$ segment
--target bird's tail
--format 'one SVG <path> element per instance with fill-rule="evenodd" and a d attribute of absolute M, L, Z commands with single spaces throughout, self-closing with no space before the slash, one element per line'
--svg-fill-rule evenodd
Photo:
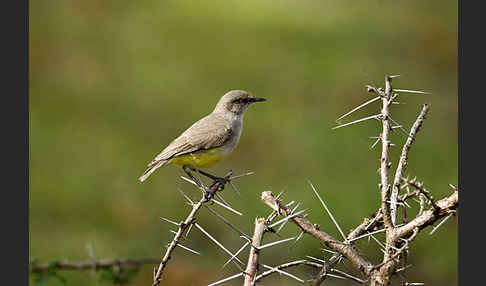
<path fill-rule="evenodd" d="M 170 162 L 167 160 L 162 160 L 152 165 L 139 177 L 139 180 L 142 182 L 148 178 L 154 171 L 160 167 L 168 164 Z"/>

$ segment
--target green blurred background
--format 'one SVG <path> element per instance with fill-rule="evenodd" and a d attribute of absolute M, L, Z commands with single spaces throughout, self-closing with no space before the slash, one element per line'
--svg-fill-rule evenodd
<path fill-rule="evenodd" d="M 384 74 L 401 74 L 393 83 L 396 88 L 425 90 L 434 93 L 429 96 L 407 95 L 400 99 L 406 105 L 393 105 L 391 117 L 409 129 L 419 112 L 421 103 L 431 102 L 430 114 L 410 153 L 407 174 L 418 177 L 437 199 L 450 193 L 449 183 L 457 184 L 457 1 L 310 1 L 267 0 L 263 1 L 160 1 L 150 0 L 86 1 L 46 0 L 30 2 L 30 184 L 29 210 L 30 230 L 30 258 L 44 262 L 67 259 L 74 261 L 89 260 L 88 244 L 97 259 L 160 257 L 172 236 L 169 232 L 172 226 L 160 220 L 161 216 L 181 221 L 190 210 L 177 190 L 182 189 L 196 200 L 200 193 L 178 177 L 184 173 L 179 167 L 171 166 L 159 170 L 142 185 L 137 179 L 153 156 L 196 120 L 210 112 L 220 97 L 230 89 L 245 89 L 269 101 L 251 107 L 245 117 L 244 129 L 239 146 L 230 158 L 207 171 L 223 175 L 230 168 L 237 174 L 252 170 L 255 174 L 236 181 L 243 196 L 239 197 L 227 188 L 224 198 L 245 215 L 239 217 L 214 206 L 245 232 L 252 233 L 255 216 L 266 216 L 270 210 L 258 200 L 262 191 L 272 190 L 275 194 L 285 189 L 285 201 L 295 200 L 310 210 L 309 219 L 334 236 L 340 235 L 313 194 L 307 180 L 314 183 L 344 230 L 348 231 L 379 207 L 378 181 L 379 148 L 369 148 L 380 131 L 378 122 L 372 121 L 332 131 L 336 118 L 371 97 L 363 87 L 372 82 L 382 87 Z M 453 219 L 431 237 L 426 229 L 414 242 L 409 261 L 414 266 L 406 273 L 410 281 L 438 285 L 457 285 L 457 220 Z M 202 252 L 199 257 L 177 248 L 164 276 L 164 285 L 203 285 L 238 272 L 233 264 L 221 269 L 228 256 L 194 229 L 185 245 Z M 310 256 L 323 257 L 317 242 L 307 236 L 293 248 L 290 243 L 264 250 L 261 262 L 272 265 Z M 232 250 L 236 251 L 243 242 L 238 236 L 203 209 L 197 221 Z M 107 285 L 90 271 L 82 272 L 62 272 L 70 285 Z M 152 267 L 146 265 L 130 285 L 151 285 Z M 394 168 L 405 136 L 398 132 L 392 135 L 392 161 Z M 380 261 L 376 244 L 364 242 L 358 244 L 375 263 Z M 378 113 L 380 104 L 374 104 L 351 116 L 350 120 Z M 295 285 L 295 281 L 277 275 L 264 285 Z M 313 272 L 301 267 L 290 271 L 307 280 Z M 298 228 L 289 224 L 282 233 L 282 237 L 298 235 Z M 350 283 L 328 279 L 327 285 L 346 285 Z M 48 280 L 45 285 L 62 285 L 58 280 Z M 276 240 L 275 236 L 267 234 L 265 242 Z M 240 280 L 227 285 L 242 285 Z"/>

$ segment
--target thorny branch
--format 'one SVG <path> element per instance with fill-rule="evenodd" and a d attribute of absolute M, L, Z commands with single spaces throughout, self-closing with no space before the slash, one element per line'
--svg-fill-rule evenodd
<path fill-rule="evenodd" d="M 178 244 L 183 234 L 194 222 L 197 213 L 202 206 L 206 203 L 211 201 L 216 192 L 221 190 L 225 186 L 218 182 L 214 181 L 209 189 L 204 189 L 202 197 L 198 202 L 192 205 L 192 210 L 183 222 L 178 223 L 178 230 L 175 235 L 173 239 L 169 245 L 165 254 L 156 271 L 154 271 L 153 286 L 159 286 L 163 272 L 163 271 L 171 257 L 172 253 Z M 229 182 L 230 177 L 231 179 L 232 172 L 229 172 L 225 177 L 226 181 L 224 182 Z M 193 178 L 196 182 L 199 187 L 203 185 L 197 181 L 197 179 Z"/>
<path fill-rule="evenodd" d="M 436 222 L 440 219 L 445 218 L 431 233 L 455 213 L 458 206 L 458 190 L 455 188 L 452 194 L 435 203 L 430 193 L 422 185 L 414 180 L 410 181 L 402 177 L 408 162 L 408 152 L 427 115 L 429 104 L 424 104 L 420 113 L 411 129 L 403 146 L 401 155 L 399 159 L 392 187 L 389 181 L 389 170 L 391 166 L 389 147 L 391 146 L 390 135 L 391 128 L 400 127 L 403 131 L 402 126 L 390 118 L 390 104 L 399 96 L 398 92 L 425 94 L 424 92 L 401 89 L 394 90 L 391 83 L 393 76 L 385 76 L 385 89 L 367 86 L 368 91 L 376 93 L 381 100 L 382 106 L 380 114 L 367 117 L 337 126 L 333 129 L 351 125 L 355 123 L 374 118 L 380 120 L 382 124 L 382 133 L 377 137 L 382 143 L 380 166 L 380 178 L 381 206 L 372 219 L 365 218 L 361 224 L 351 231 L 349 235 L 342 242 L 329 235 L 307 219 L 301 216 L 292 217 L 290 221 L 331 249 L 336 251 L 331 260 L 325 261 L 318 276 L 313 280 L 312 285 L 319 285 L 326 276 L 330 268 L 330 263 L 335 263 L 336 259 L 341 256 L 349 260 L 355 269 L 359 270 L 366 279 L 370 285 L 389 285 L 392 274 L 396 273 L 395 268 L 402 259 L 406 268 L 406 259 L 409 245 L 423 228 Z M 371 237 L 384 248 L 384 256 L 381 263 L 375 264 L 363 257 L 359 251 L 352 243 L 365 237 Z M 289 216 L 291 210 L 269 191 L 262 193 L 262 201 L 269 206 L 278 214 L 284 216 Z M 420 210 L 416 217 L 409 220 L 405 208 L 410 206 L 406 201 L 417 196 L 426 198 L 431 207 L 427 211 L 421 202 Z M 403 207 L 403 224 L 396 225 L 396 213 L 399 206 Z M 416 190 L 399 196 L 401 181 L 405 183 L 402 187 L 413 186 Z M 385 231 L 386 241 L 384 245 L 377 240 L 372 234 Z M 340 117 L 340 119 L 363 107 L 377 100 L 376 98 L 364 103 Z M 320 201 L 329 213 L 327 207 L 319 196 Z M 330 213 L 336 226 L 340 230 L 339 226 Z M 375 229 L 384 224 L 384 229 Z M 391 121 L 396 125 L 392 127 Z"/>
<path fill-rule="evenodd" d="M 411 129 L 408 137 L 406 142 L 403 147 L 398 166 L 395 173 L 391 197 L 390 196 L 391 204 L 391 215 L 393 224 L 396 225 L 397 199 L 400 188 L 400 182 L 402 178 L 403 171 L 406 167 L 408 162 L 408 154 L 412 144 L 414 142 L 415 138 L 421 127 L 429 109 L 430 108 L 428 104 L 424 104 L 422 110 L 419 115 Z"/>
<path fill-rule="evenodd" d="M 391 129 L 389 119 L 389 106 L 391 102 L 391 97 L 392 89 L 391 82 L 392 78 L 389 76 L 385 76 L 385 90 L 380 92 L 380 96 L 382 100 L 381 121 L 382 119 L 382 132 L 380 136 L 382 144 L 381 164 L 380 168 L 381 184 L 381 194 L 382 196 L 381 207 L 383 214 L 383 220 L 388 233 L 391 230 L 393 226 L 391 218 L 390 209 L 388 202 L 390 194 L 390 187 L 389 183 L 388 170 L 391 166 L 389 159 L 389 149 L 390 145 L 389 134 Z"/>
<path fill-rule="evenodd" d="M 319 230 L 318 226 L 301 216 L 296 216 L 290 219 L 290 220 L 301 228 L 302 231 L 309 234 L 318 240 L 324 245 L 338 252 L 352 262 L 355 267 L 365 275 L 369 275 L 372 268 L 372 263 L 362 257 L 352 245 L 341 242 L 330 235 L 323 231 Z M 267 205 L 281 215 L 286 216 L 290 214 L 291 210 L 287 207 L 269 191 L 264 191 L 261 196 L 261 200 Z"/>
<path fill-rule="evenodd" d="M 248 260 L 247 267 L 245 271 L 245 275 L 244 286 L 249 286 L 254 285 L 254 283 L 258 269 L 259 251 L 258 247 L 260 247 L 266 229 L 265 218 L 257 218 L 255 221 L 255 228 L 253 237 L 251 240 L 251 248 Z"/>
<path fill-rule="evenodd" d="M 94 269 L 94 270 L 106 268 L 116 267 L 138 267 L 147 264 L 156 264 L 160 262 L 160 258 L 144 258 L 140 259 L 124 259 L 104 260 L 96 261 L 74 262 L 65 261 L 46 264 L 38 264 L 34 262 L 30 263 L 30 272 L 41 272 L 50 268 L 54 267 L 58 269 L 69 270 L 87 270 Z"/>

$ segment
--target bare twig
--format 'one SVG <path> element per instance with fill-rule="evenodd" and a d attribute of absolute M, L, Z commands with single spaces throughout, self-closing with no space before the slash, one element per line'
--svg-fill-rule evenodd
<path fill-rule="evenodd" d="M 434 224 L 438 220 L 454 212 L 458 206 L 458 191 L 454 191 L 452 194 L 436 202 L 436 206 L 438 207 L 438 210 L 433 207 L 431 209 L 424 211 L 421 215 L 416 217 L 403 226 L 397 228 L 394 236 L 394 240 L 405 237 L 408 235 L 416 228 L 422 229 L 428 226 Z"/>
<path fill-rule="evenodd" d="M 66 261 L 44 264 L 40 264 L 33 262 L 29 264 L 30 272 L 41 272 L 53 267 L 60 269 L 67 270 L 78 270 L 101 269 L 110 268 L 115 266 L 122 267 L 138 267 L 147 264 L 158 264 L 161 260 L 158 258 L 144 258 L 140 259 L 123 259 L 92 261 L 94 260 L 83 262 L 72 262 Z"/>
<path fill-rule="evenodd" d="M 395 173 L 392 191 L 390 199 L 392 203 L 390 207 L 391 211 L 391 216 L 393 225 L 396 225 L 396 218 L 397 208 L 396 204 L 400 187 L 400 182 L 402 178 L 402 174 L 408 163 L 408 154 L 412 144 L 414 141 L 426 117 L 429 108 L 429 104 L 424 104 L 420 113 L 412 127 L 410 131 L 407 139 L 402 149 L 402 151 L 397 168 Z"/>
<path fill-rule="evenodd" d="M 321 269 L 316 277 L 311 283 L 312 286 L 317 286 L 321 284 L 326 278 L 328 276 L 332 266 L 338 262 L 341 256 L 340 254 L 336 253 L 331 257 L 329 261 L 325 261 L 321 260 L 323 264 L 323 265 Z"/>
<path fill-rule="evenodd" d="M 255 223 L 255 227 L 254 234 L 252 239 L 252 243 L 247 265 L 247 267 L 245 271 L 245 275 L 244 286 L 248 286 L 253 285 L 255 280 L 258 268 L 259 250 L 258 248 L 261 244 L 266 227 L 264 218 L 256 218 Z"/>
<path fill-rule="evenodd" d="M 160 283 L 163 271 L 171 257 L 172 253 L 178 244 L 184 232 L 191 227 L 194 222 L 197 213 L 202 206 L 206 203 L 212 200 L 215 193 L 225 187 L 219 183 L 212 183 L 211 189 L 203 188 L 203 194 L 201 199 L 196 203 L 192 205 L 192 210 L 183 222 L 179 223 L 174 222 L 164 218 L 164 220 L 168 221 L 177 225 L 179 228 L 170 244 L 168 246 L 165 254 L 160 263 L 158 268 L 154 275 L 153 286 L 157 286 L 161 284 Z M 229 179 L 232 173 L 231 171 L 226 175 L 225 179 Z M 199 188 L 203 187 L 193 181 L 188 179 L 192 183 L 196 184 Z"/>
<path fill-rule="evenodd" d="M 169 245 L 165 254 L 160 263 L 156 273 L 155 273 L 153 286 L 158 286 L 162 277 L 163 271 L 171 257 L 171 253 L 173 252 L 177 245 L 184 232 L 192 223 L 194 219 L 196 214 L 204 203 L 208 200 L 206 198 L 203 194 L 203 196 L 199 202 L 193 205 L 193 207 L 190 213 L 185 220 L 185 221 L 179 224 L 179 228 L 173 239 Z"/>
<path fill-rule="evenodd" d="M 436 211 L 439 211 L 440 209 L 436 204 L 434 199 L 430 194 L 423 186 L 423 184 L 419 183 L 418 184 L 416 180 L 407 180 L 407 179 L 402 177 L 401 180 L 405 182 L 406 185 L 408 185 L 412 186 L 417 190 L 424 196 L 425 196 L 430 203 Z"/>
<path fill-rule="evenodd" d="M 388 170 L 390 166 L 389 157 L 389 148 L 390 144 L 389 135 L 390 130 L 389 113 L 390 95 L 391 97 L 392 89 L 391 82 L 392 78 L 386 75 L 385 80 L 385 90 L 381 93 L 382 97 L 382 108 L 381 113 L 382 127 L 381 140 L 382 144 L 381 165 L 380 169 L 381 185 L 381 208 L 383 213 L 383 217 L 384 223 L 386 228 L 391 230 L 393 226 L 392 223 L 390 213 L 390 208 L 387 202 L 389 200 L 390 190 L 388 174 Z"/>
<path fill-rule="evenodd" d="M 340 242 L 325 232 L 320 230 L 313 224 L 305 218 L 299 216 L 295 216 L 290 220 L 300 227 L 305 232 L 311 235 L 321 242 L 325 246 L 329 247 L 338 252 L 351 261 L 355 268 L 360 270 L 363 274 L 368 275 L 372 268 L 372 264 L 360 255 L 351 245 Z M 284 205 L 281 201 L 276 199 L 274 195 L 270 191 L 262 192 L 261 198 L 263 202 L 283 216 L 287 216 L 290 214 L 291 210 Z"/>

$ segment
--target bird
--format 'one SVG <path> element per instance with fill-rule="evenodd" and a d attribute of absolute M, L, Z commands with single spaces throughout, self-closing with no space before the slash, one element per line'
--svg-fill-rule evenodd
<path fill-rule="evenodd" d="M 182 166 L 184 171 L 191 176 L 190 171 L 196 171 L 215 180 L 224 180 L 224 179 L 210 174 L 199 169 L 212 166 L 219 162 L 233 152 L 239 141 L 241 135 L 243 124 L 243 116 L 248 107 L 254 103 L 266 101 L 266 98 L 255 97 L 249 92 L 242 90 L 231 90 L 222 96 L 211 113 L 194 123 L 178 137 L 175 139 L 152 160 L 143 174 L 139 177 L 139 181 L 143 182 L 155 171 L 160 167 L 172 164 Z"/>

